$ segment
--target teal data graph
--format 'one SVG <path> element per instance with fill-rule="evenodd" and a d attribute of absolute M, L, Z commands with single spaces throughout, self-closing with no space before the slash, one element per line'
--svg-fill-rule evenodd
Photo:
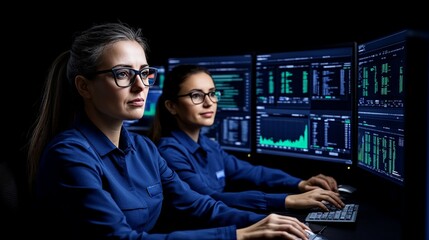
<path fill-rule="evenodd" d="M 296 118 L 290 118 L 286 122 L 284 118 L 281 119 L 273 117 L 268 118 L 262 118 L 260 122 L 259 130 L 260 132 L 258 142 L 262 145 L 271 147 L 284 148 L 299 148 L 306 149 L 309 147 L 308 132 L 308 127 L 306 119 Z M 287 128 L 283 125 L 292 125 Z"/>

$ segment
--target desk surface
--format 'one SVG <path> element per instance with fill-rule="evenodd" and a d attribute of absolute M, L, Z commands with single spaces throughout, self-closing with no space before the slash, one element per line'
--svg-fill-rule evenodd
<path fill-rule="evenodd" d="M 322 235 L 326 236 L 329 240 L 385 240 L 402 240 L 401 214 L 394 209 L 389 210 L 371 203 L 363 201 L 356 201 L 359 206 L 359 210 L 356 223 L 351 225 L 328 225 L 323 231 Z M 307 213 L 287 212 L 287 215 L 296 217 L 302 221 L 304 221 Z M 310 224 L 310 227 L 316 232 L 324 227 L 326 225 Z"/>

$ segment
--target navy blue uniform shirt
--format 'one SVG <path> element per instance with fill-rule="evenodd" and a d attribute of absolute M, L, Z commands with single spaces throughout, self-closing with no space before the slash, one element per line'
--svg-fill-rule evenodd
<path fill-rule="evenodd" d="M 258 187 L 273 188 L 282 188 L 291 192 L 297 192 L 299 183 L 301 179 L 290 175 L 281 170 L 262 166 L 253 165 L 246 161 L 238 159 L 235 156 L 224 151 L 219 144 L 200 133 L 198 144 L 194 141 L 185 133 L 179 130 L 171 131 L 171 136 L 161 138 L 158 144 L 158 148 L 162 156 L 167 160 L 168 164 L 173 170 L 177 172 L 181 179 L 188 183 L 190 187 L 200 193 L 209 195 L 216 199 L 224 202 L 228 205 L 233 207 L 263 211 L 280 210 L 285 210 L 285 203 L 286 193 L 269 193 L 253 190 L 237 192 L 225 192 L 226 185 L 236 181 L 243 181 Z"/>
<path fill-rule="evenodd" d="M 153 143 L 145 137 L 122 128 L 119 149 L 114 145 L 107 137 L 88 120 L 85 118 L 73 128 L 60 134 L 47 146 L 41 159 L 41 164 L 36 186 L 37 208 L 44 215 L 43 219 L 50 219 L 49 223 L 42 223 L 43 227 L 59 233 L 57 239 L 71 238 L 76 239 L 103 239 L 108 238 L 125 239 L 236 239 L 236 228 L 245 227 L 263 218 L 265 216 L 231 208 L 220 202 L 191 190 L 187 184 L 180 180 L 176 173 L 169 168 Z M 164 199 L 167 195 L 173 199 L 173 205 L 208 223 L 212 228 L 197 230 L 179 231 L 172 233 L 150 233 L 158 219 Z M 171 221 L 180 221 L 179 218 Z"/>

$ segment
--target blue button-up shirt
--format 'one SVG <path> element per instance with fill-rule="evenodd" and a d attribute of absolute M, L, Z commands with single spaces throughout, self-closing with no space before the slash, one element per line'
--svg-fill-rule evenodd
<path fill-rule="evenodd" d="M 158 144 L 158 148 L 161 154 L 167 161 L 170 167 L 177 172 L 181 179 L 185 181 L 195 190 L 200 193 L 209 195 L 218 200 L 224 201 L 227 205 L 239 208 L 263 211 L 280 210 L 285 210 L 285 199 L 288 193 L 268 193 L 257 190 L 234 192 L 225 191 L 227 184 L 231 184 L 235 182 L 245 182 L 254 186 L 271 189 L 277 188 L 282 188 L 286 191 L 297 192 L 300 179 L 278 169 L 270 168 L 263 166 L 253 165 L 246 161 L 238 159 L 235 156 L 224 151 L 218 143 L 200 133 L 198 143 L 192 140 L 187 134 L 179 130 L 171 132 L 171 136 L 163 137 Z"/>
<path fill-rule="evenodd" d="M 51 219 L 50 224 L 42 224 L 47 228 L 65 235 L 56 237 L 60 239 L 72 236 L 77 239 L 103 239 L 108 237 L 119 239 L 236 239 L 236 227 L 245 227 L 261 219 L 266 215 L 255 214 L 231 208 L 222 203 L 211 198 L 192 191 L 187 184 L 180 180 L 176 173 L 169 168 L 153 143 L 145 137 L 122 129 L 119 149 L 100 131 L 88 120 L 84 118 L 75 127 L 60 134 L 46 147 L 41 159 L 36 191 L 38 210 L 44 215 L 43 219 Z M 173 205 L 216 228 L 200 230 L 179 231 L 172 233 L 150 233 L 159 218 L 165 194 L 171 197 Z M 179 218 L 171 221 L 181 221 Z"/>

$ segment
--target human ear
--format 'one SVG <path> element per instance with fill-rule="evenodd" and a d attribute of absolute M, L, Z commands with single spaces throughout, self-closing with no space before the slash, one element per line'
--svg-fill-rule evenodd
<path fill-rule="evenodd" d="M 166 100 L 164 103 L 164 104 L 166 108 L 170 113 L 170 114 L 175 115 L 178 113 L 176 111 L 176 107 L 175 103 L 170 100 Z"/>
<path fill-rule="evenodd" d="M 88 82 L 87 84 L 88 79 L 81 75 L 77 75 L 74 80 L 75 86 L 79 94 L 84 98 L 90 98 L 91 96 L 90 90 L 89 92 L 88 90 Z"/>

